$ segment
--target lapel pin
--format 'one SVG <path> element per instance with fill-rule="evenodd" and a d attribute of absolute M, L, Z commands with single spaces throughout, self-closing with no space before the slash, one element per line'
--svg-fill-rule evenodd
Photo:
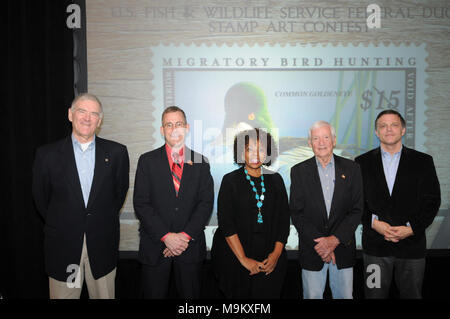
<path fill-rule="evenodd" d="M 105 158 L 105 162 L 109 162 L 109 159 L 107 158 Z"/>
<path fill-rule="evenodd" d="M 345 179 L 346 177 L 343 173 L 341 176 L 342 179 Z"/>

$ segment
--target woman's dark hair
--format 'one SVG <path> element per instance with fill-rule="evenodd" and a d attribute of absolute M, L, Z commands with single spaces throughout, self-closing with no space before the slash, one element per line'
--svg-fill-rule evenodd
<path fill-rule="evenodd" d="M 249 144 L 250 140 L 255 140 L 259 142 L 260 147 L 265 148 L 266 152 L 266 158 L 263 164 L 269 166 L 275 161 L 278 156 L 278 150 L 275 141 L 270 133 L 258 128 L 247 130 L 238 133 L 234 139 L 234 144 L 233 148 L 234 152 L 234 160 L 235 164 L 241 166 L 245 165 L 244 154 L 245 156 L 245 151 Z"/>

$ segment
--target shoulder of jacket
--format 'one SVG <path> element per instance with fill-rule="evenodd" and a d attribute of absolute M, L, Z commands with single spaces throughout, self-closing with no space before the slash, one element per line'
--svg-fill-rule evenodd
<path fill-rule="evenodd" d="M 157 149 L 152 150 L 144 153 L 139 156 L 139 160 L 151 160 L 159 156 L 160 156 L 161 152 L 166 150 L 162 150 L 161 148 L 157 148 Z"/>
<path fill-rule="evenodd" d="M 126 145 L 120 143 L 115 141 L 102 138 L 96 136 L 96 142 L 98 142 L 101 144 L 106 146 L 106 147 L 114 149 L 114 148 L 121 149 L 126 149 Z"/>
<path fill-rule="evenodd" d="M 292 170 L 299 170 L 304 169 L 310 165 L 311 165 L 311 162 L 315 161 L 315 157 L 311 157 L 311 158 L 305 160 L 301 162 L 294 165 L 291 169 Z"/>
<path fill-rule="evenodd" d="M 371 158 L 375 155 L 380 152 L 380 149 L 378 148 L 374 148 L 376 149 L 373 149 L 356 157 L 355 156 L 355 161 L 358 162 L 367 160 Z"/>
<path fill-rule="evenodd" d="M 50 154 L 57 151 L 66 143 L 71 143 L 70 136 L 68 137 L 66 137 L 53 142 L 42 145 L 36 148 L 36 153 L 40 153 L 42 155 L 46 154 Z"/>
<path fill-rule="evenodd" d="M 423 160 L 427 161 L 432 160 L 433 157 L 430 155 L 426 153 L 418 151 L 414 149 L 410 148 L 404 146 L 404 153 L 405 155 L 415 159 L 418 160 Z"/>
<path fill-rule="evenodd" d="M 349 159 L 344 157 L 335 155 L 335 160 L 337 159 L 342 165 L 350 167 L 350 168 L 359 167 L 359 165 L 356 161 L 356 159 L 354 160 Z"/>
<path fill-rule="evenodd" d="M 188 150 L 190 151 L 190 158 L 185 158 L 185 162 L 186 162 L 191 165 L 194 164 L 209 165 L 209 161 L 207 157 L 206 157 L 200 153 L 196 152 L 192 150 Z"/>

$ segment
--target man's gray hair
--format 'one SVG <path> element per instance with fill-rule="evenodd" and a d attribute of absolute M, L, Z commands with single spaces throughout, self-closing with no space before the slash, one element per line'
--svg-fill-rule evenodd
<path fill-rule="evenodd" d="M 99 106 L 100 110 L 100 117 L 103 118 L 103 110 L 102 105 L 100 101 L 94 94 L 88 93 L 83 93 L 74 98 L 71 105 L 71 110 L 74 111 L 77 103 L 80 101 L 84 101 L 87 100 L 97 102 Z"/>
<path fill-rule="evenodd" d="M 329 123 L 325 121 L 321 120 L 313 123 L 309 129 L 308 134 L 308 140 L 311 141 L 312 132 L 313 130 L 321 127 L 328 126 L 334 139 L 335 138 L 336 138 L 335 128 Z"/>

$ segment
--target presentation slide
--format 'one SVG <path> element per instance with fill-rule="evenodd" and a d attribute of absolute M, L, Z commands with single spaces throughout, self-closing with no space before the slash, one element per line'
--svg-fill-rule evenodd
<path fill-rule="evenodd" d="M 207 157 L 211 166 L 216 200 L 223 175 L 237 168 L 233 161 L 233 138 L 238 131 L 253 127 L 264 128 L 274 136 L 280 155 L 270 169 L 280 173 L 290 193 L 290 167 L 313 156 L 307 140 L 309 127 L 317 120 L 329 121 L 335 128 L 337 139 L 335 154 L 351 159 L 378 146 L 379 142 L 374 132 L 374 122 L 378 113 L 386 109 L 398 110 L 406 119 L 406 132 L 402 144 L 433 156 L 441 187 L 442 205 L 433 223 L 427 230 L 428 249 L 450 249 L 449 191 L 450 187 L 450 144 L 448 139 L 450 115 L 450 72 L 447 55 L 450 50 L 448 31 L 450 20 L 450 7 L 446 1 L 433 1 L 408 3 L 401 1 L 246 1 L 179 0 L 167 1 L 86 0 L 87 26 L 88 88 L 103 102 L 105 117 L 99 135 L 127 145 L 130 156 L 130 188 L 121 216 L 121 234 L 120 251 L 137 251 L 139 246 L 139 222 L 134 215 L 133 200 L 134 177 L 139 156 L 164 144 L 160 131 L 162 110 L 175 104 L 185 110 L 190 129 L 185 144 Z M 209 250 L 217 223 L 217 201 L 205 232 Z M 292 226 L 286 249 L 298 249 L 298 242 L 296 229 Z M 361 226 L 356 231 L 357 245 L 360 249 Z"/>

